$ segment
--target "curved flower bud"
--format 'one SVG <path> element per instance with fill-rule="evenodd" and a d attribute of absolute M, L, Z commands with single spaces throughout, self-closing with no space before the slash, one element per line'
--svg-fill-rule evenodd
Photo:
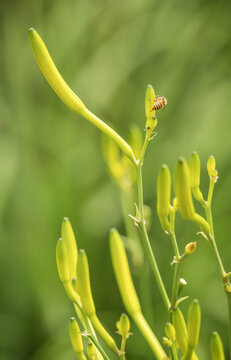
<path fill-rule="evenodd" d="M 148 85 L 146 89 L 145 98 L 145 109 L 146 119 L 147 117 L 146 125 L 145 127 L 147 132 L 151 134 L 155 128 L 157 124 L 157 120 L 155 116 L 156 111 L 154 110 L 152 110 L 155 102 L 156 97 L 155 92 L 152 86 L 150 85 Z"/>
<path fill-rule="evenodd" d="M 163 230 L 170 234 L 171 231 L 170 224 L 168 220 L 168 216 L 170 211 L 170 206 L 171 184 L 171 177 L 169 169 L 166 165 L 162 165 L 162 166 L 158 175 L 157 184 L 157 211 Z"/>
<path fill-rule="evenodd" d="M 56 248 L 56 259 L 57 267 L 59 275 L 61 281 L 64 282 L 70 281 L 70 274 L 68 260 L 68 256 L 66 246 L 62 238 L 60 238 L 57 243 Z"/>
<path fill-rule="evenodd" d="M 165 333 L 168 338 L 173 342 L 176 340 L 176 334 L 174 326 L 169 322 L 167 324 L 166 322 L 165 329 Z"/>

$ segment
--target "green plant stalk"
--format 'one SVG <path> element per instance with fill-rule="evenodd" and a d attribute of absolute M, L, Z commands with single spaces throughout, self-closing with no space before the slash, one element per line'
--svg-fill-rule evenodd
<path fill-rule="evenodd" d="M 150 244 L 149 238 L 146 229 L 145 225 L 144 212 L 143 196 L 142 173 L 142 168 L 144 156 L 147 148 L 148 143 L 150 139 L 150 135 L 147 131 L 141 154 L 140 159 L 139 158 L 137 165 L 136 163 L 137 177 L 138 201 L 139 217 L 137 220 L 137 224 L 140 230 L 143 242 L 150 264 L 158 286 L 160 292 L 164 303 L 168 311 L 170 307 L 170 302 L 158 268 L 156 260 Z"/>
<path fill-rule="evenodd" d="M 179 279 L 180 267 L 181 263 L 180 262 L 176 262 L 175 265 L 174 275 L 173 286 L 172 296 L 170 308 L 170 311 L 174 309 L 176 303 L 178 291 L 179 283 Z M 171 239 L 174 250 L 176 261 L 180 258 L 180 254 L 178 246 L 176 239 L 175 230 L 175 212 L 173 211 L 171 211 L 170 216 L 170 223 L 172 231 L 170 234 Z"/>
<path fill-rule="evenodd" d="M 214 234 L 213 222 L 212 215 L 211 206 L 214 184 L 211 180 L 210 183 L 208 196 L 208 200 L 207 203 L 204 207 L 207 220 L 210 226 L 211 231 L 210 232 L 209 239 L 214 251 L 215 255 L 219 268 L 222 280 L 223 288 L 227 298 L 228 306 L 228 315 L 229 337 L 229 342 L 230 360 L 231 360 L 231 285 L 229 281 L 229 277 L 226 272 L 223 265 L 216 242 Z"/>
<path fill-rule="evenodd" d="M 177 350 L 175 340 L 173 344 L 173 345 L 170 349 L 171 357 L 172 355 L 172 360 L 178 360 Z"/>
<path fill-rule="evenodd" d="M 156 338 L 148 324 L 145 319 L 142 313 L 137 313 L 132 316 L 134 321 L 146 340 L 150 347 L 156 357 L 157 360 L 168 360 L 168 358 L 160 345 L 159 341 Z"/>

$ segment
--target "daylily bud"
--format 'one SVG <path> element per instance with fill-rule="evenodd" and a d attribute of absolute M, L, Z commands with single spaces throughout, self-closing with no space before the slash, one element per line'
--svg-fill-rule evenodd
<path fill-rule="evenodd" d="M 63 102 L 72 110 L 80 114 L 85 107 L 82 101 L 78 97 L 70 88 L 66 83 L 60 74 L 55 65 L 43 41 L 37 32 L 33 28 L 29 28 L 29 36 L 33 52 L 36 60 L 43 74 L 51 86 Z"/>
<path fill-rule="evenodd" d="M 211 340 L 211 344 L 210 347 L 212 356 L 212 360 L 225 360 L 225 358 L 223 346 L 221 339 L 218 333 L 217 332 L 213 332 Z"/>
<path fill-rule="evenodd" d="M 84 250 L 80 250 L 79 255 L 77 269 L 77 273 L 78 293 L 81 299 L 82 306 L 85 313 L 91 321 L 93 326 L 102 338 L 106 345 L 113 351 L 118 355 L 119 352 L 113 339 L 103 326 L 97 317 L 94 302 L 92 295 L 90 281 L 89 268 L 88 263 L 87 256 Z"/>
<path fill-rule="evenodd" d="M 92 295 L 90 281 L 89 267 L 86 253 L 82 248 L 79 252 L 79 255 L 77 269 L 77 284 L 78 292 L 80 296 L 84 312 L 85 312 L 88 317 L 96 313 L 95 308 L 94 301 Z"/>
<path fill-rule="evenodd" d="M 188 338 L 187 329 L 184 318 L 179 308 L 176 308 L 172 313 L 172 317 L 173 325 L 175 329 L 176 335 L 176 340 L 182 354 L 184 354 L 187 350 L 188 342 Z"/>
<path fill-rule="evenodd" d="M 175 192 L 178 199 L 179 207 L 181 214 L 184 218 L 188 219 L 196 223 L 201 229 L 204 233 L 208 234 L 210 230 L 209 224 L 207 222 L 203 217 L 195 213 L 192 197 L 191 190 L 191 186 L 190 175 L 188 165 L 184 158 L 180 158 L 177 163 L 174 174 L 174 182 Z"/>
<path fill-rule="evenodd" d="M 69 334 L 72 345 L 75 352 L 77 356 L 78 360 L 86 360 L 86 358 L 83 352 L 83 347 L 82 336 L 77 322 L 74 317 L 72 317 L 69 322 Z"/>
<path fill-rule="evenodd" d="M 165 327 L 165 332 L 167 336 L 171 341 L 175 341 L 176 338 L 176 334 L 174 326 L 169 322 L 168 322 Z"/>
<path fill-rule="evenodd" d="M 59 275 L 61 281 L 64 282 L 70 281 L 70 274 L 68 260 L 68 256 L 66 246 L 62 238 L 60 238 L 57 243 L 56 248 L 56 259 L 57 267 Z"/>
<path fill-rule="evenodd" d="M 214 156 L 211 155 L 208 160 L 207 163 L 207 168 L 209 176 L 214 176 L 214 173 L 216 164 Z"/>
<path fill-rule="evenodd" d="M 62 234 L 62 238 L 66 246 L 68 257 L 68 261 L 71 279 L 76 277 L 77 257 L 78 257 L 77 246 L 75 238 L 72 227 L 68 218 L 66 217 L 65 217 L 62 224 L 62 228 L 61 232 Z"/>
<path fill-rule="evenodd" d="M 162 340 L 164 345 L 166 345 L 168 347 L 172 347 L 173 344 L 171 340 L 166 337 L 163 337 Z"/>
<path fill-rule="evenodd" d="M 185 247 L 185 253 L 188 255 L 190 255 L 194 253 L 196 249 L 197 243 L 195 242 L 192 242 L 188 243 Z"/>
<path fill-rule="evenodd" d="M 103 357 L 102 356 L 97 349 L 94 344 L 90 342 L 89 344 L 88 342 L 87 349 L 87 354 L 90 360 L 103 360 Z"/>
<path fill-rule="evenodd" d="M 191 185 L 189 169 L 186 161 L 184 158 L 180 158 L 177 163 L 176 166 L 174 174 L 174 181 L 175 193 L 177 197 L 180 211 L 183 217 L 190 220 L 194 217 L 195 213 L 195 211 L 192 198 L 191 189 Z"/>
<path fill-rule="evenodd" d="M 194 300 L 191 304 L 188 311 L 188 347 L 191 349 L 196 347 L 198 343 L 200 329 L 201 319 L 201 313 L 200 306 L 198 300 Z"/>
<path fill-rule="evenodd" d="M 200 184 L 200 159 L 197 153 L 198 152 L 193 152 L 193 153 L 190 158 L 189 164 L 190 176 L 191 180 L 191 184 L 193 195 L 197 201 L 201 202 L 204 200 L 203 197 L 203 196 L 199 188 Z"/>
<path fill-rule="evenodd" d="M 112 229 L 110 233 L 110 252 L 114 271 L 117 282 L 123 302 L 126 309 L 129 314 L 133 315 L 137 313 L 140 313 L 141 309 L 139 301 L 136 292 L 131 276 L 127 258 L 123 243 L 119 234 L 116 229 Z"/>
<path fill-rule="evenodd" d="M 126 339 L 128 338 L 130 329 L 130 322 L 128 316 L 126 314 L 122 314 L 119 321 L 116 324 L 118 331 L 119 334 Z"/>
<path fill-rule="evenodd" d="M 157 211 L 163 230 L 169 233 L 171 232 L 170 224 L 168 220 L 168 216 L 170 211 L 170 206 L 171 184 L 171 177 L 169 169 L 166 165 L 162 165 L 161 169 L 158 175 L 157 184 Z"/>
<path fill-rule="evenodd" d="M 155 101 L 154 101 L 156 97 L 155 92 L 152 86 L 150 85 L 148 85 L 146 89 L 145 100 L 145 109 L 146 119 L 147 117 L 146 125 L 145 127 L 147 132 L 152 133 L 157 124 L 157 120 L 155 116 L 155 110 L 152 110 L 153 107 L 155 103 Z"/>

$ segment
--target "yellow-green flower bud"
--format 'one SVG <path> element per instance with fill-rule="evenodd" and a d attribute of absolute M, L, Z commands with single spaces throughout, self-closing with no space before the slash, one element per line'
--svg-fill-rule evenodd
<path fill-rule="evenodd" d="M 51 86 L 63 102 L 72 110 L 80 114 L 85 107 L 82 101 L 78 97 L 70 88 L 66 83 L 60 74 L 55 65 L 43 41 L 37 32 L 33 28 L 29 28 L 29 36 L 33 52 L 36 60 L 43 74 Z"/>
<path fill-rule="evenodd" d="M 223 346 L 221 339 L 218 333 L 217 332 L 213 332 L 211 340 L 211 344 L 210 347 L 212 356 L 212 360 L 225 360 L 225 358 Z"/>
<path fill-rule="evenodd" d="M 188 311 L 188 347 L 191 349 L 196 347 L 198 343 L 199 335 L 200 331 L 201 319 L 201 313 L 200 306 L 198 300 L 194 300 L 191 304 Z"/>
<path fill-rule="evenodd" d="M 90 360 L 103 360 L 103 357 L 94 344 L 90 342 L 89 344 L 88 342 L 87 349 L 87 354 Z"/>
<path fill-rule="evenodd" d="M 143 136 L 141 131 L 139 127 L 138 126 L 133 124 L 131 128 L 130 127 L 129 138 L 129 143 L 133 150 L 136 159 L 139 159 L 141 153 L 143 142 Z"/>
<path fill-rule="evenodd" d="M 153 87 L 150 85 L 148 85 L 146 89 L 145 100 L 145 109 L 146 119 L 147 117 L 146 125 L 145 127 L 147 132 L 151 134 L 156 126 L 157 124 L 157 120 L 155 116 L 155 110 L 152 110 L 155 103 L 156 96 Z"/>
<path fill-rule="evenodd" d="M 174 181 L 175 193 L 177 197 L 180 211 L 183 217 L 187 219 L 192 220 L 195 214 L 195 211 L 192 198 L 191 190 L 191 186 L 190 175 L 188 165 L 185 159 L 184 158 L 180 158 L 177 163 L 176 166 L 174 174 Z"/>
<path fill-rule="evenodd" d="M 77 356 L 78 360 L 86 360 L 86 358 L 83 352 L 83 347 L 82 336 L 77 322 L 74 317 L 72 317 L 69 322 L 69 334 L 72 345 L 75 352 Z"/>
<path fill-rule="evenodd" d="M 211 155 L 208 160 L 207 163 L 207 168 L 209 176 L 214 176 L 214 173 L 216 164 L 214 156 Z"/>
<path fill-rule="evenodd" d="M 61 235 L 62 233 L 62 238 L 66 246 L 68 256 L 68 260 L 69 268 L 71 279 L 76 277 L 77 260 L 78 254 L 77 246 L 73 230 L 69 220 L 67 217 L 65 217 L 62 224 Z"/>
<path fill-rule="evenodd" d="M 169 169 L 166 165 L 162 165 L 162 166 L 158 175 L 157 184 L 157 211 L 163 230 L 169 233 L 171 232 L 170 225 L 169 221 L 168 220 L 168 216 L 170 211 L 170 207 L 171 185 L 171 177 Z"/>
<path fill-rule="evenodd" d="M 200 159 L 196 151 L 192 153 L 189 163 L 189 168 L 190 172 L 191 184 L 193 195 L 197 201 L 201 202 L 204 201 L 203 196 L 199 188 L 200 184 Z"/>
<path fill-rule="evenodd" d="M 163 337 L 162 340 L 164 345 L 165 345 L 170 348 L 171 348 L 173 344 L 171 340 L 166 337 Z"/>
<path fill-rule="evenodd" d="M 59 275 L 61 281 L 64 282 L 70 281 L 70 274 L 68 262 L 68 256 L 66 246 L 62 238 L 60 238 L 57 243 L 56 248 L 56 259 L 57 267 Z"/>
<path fill-rule="evenodd" d="M 110 252 L 114 271 L 117 282 L 123 302 L 126 309 L 129 314 L 133 315 L 141 312 L 141 308 L 131 276 L 127 258 L 123 243 L 121 237 L 116 229 L 112 229 L 110 233 Z"/>
<path fill-rule="evenodd" d="M 197 243 L 195 242 L 192 242 L 188 243 L 185 247 L 185 253 L 188 255 L 190 255 L 194 253 L 196 249 L 197 245 Z"/>
<path fill-rule="evenodd" d="M 118 331 L 119 334 L 126 339 L 129 337 L 130 326 L 130 322 L 128 316 L 126 314 L 122 314 L 119 321 L 116 324 Z"/>
<path fill-rule="evenodd" d="M 92 295 L 90 280 L 89 268 L 87 256 L 84 250 L 82 248 L 79 252 L 78 262 L 77 267 L 77 279 L 78 287 L 77 285 L 79 296 L 80 296 L 83 309 L 87 316 L 89 317 L 94 314 L 95 314 L 95 307 Z"/>
<path fill-rule="evenodd" d="M 174 326 L 169 322 L 167 323 L 166 323 L 165 327 L 165 331 L 166 335 L 171 341 L 175 341 L 176 337 L 176 334 Z"/>
<path fill-rule="evenodd" d="M 176 340 L 182 354 L 183 355 L 187 350 L 188 342 L 188 338 L 187 329 L 183 315 L 179 308 L 176 308 L 172 313 L 172 317 L 173 325 L 175 329 L 176 335 Z"/>

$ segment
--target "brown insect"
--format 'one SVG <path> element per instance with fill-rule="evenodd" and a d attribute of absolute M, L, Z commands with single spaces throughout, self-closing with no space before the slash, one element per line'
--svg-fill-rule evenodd
<path fill-rule="evenodd" d="M 164 108 L 165 105 L 167 105 L 167 99 L 165 97 L 161 96 L 158 95 L 153 101 L 157 101 L 156 102 L 153 107 L 151 111 L 156 110 L 158 110 Z"/>

